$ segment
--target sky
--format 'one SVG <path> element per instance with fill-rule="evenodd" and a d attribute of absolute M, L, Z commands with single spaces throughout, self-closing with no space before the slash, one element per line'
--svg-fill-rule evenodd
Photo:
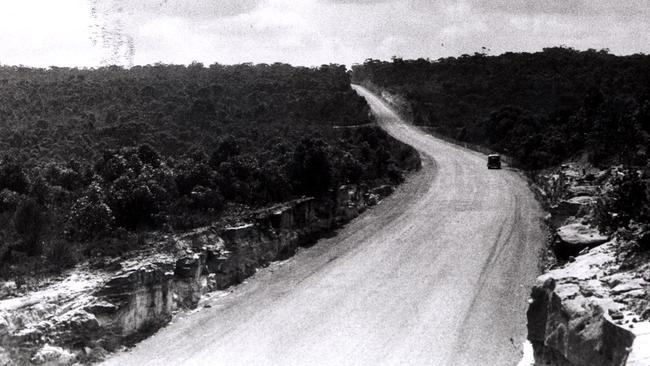
<path fill-rule="evenodd" d="M 582 50 L 607 48 L 614 54 L 650 53 L 650 0 L 304 0 L 0 0 L 0 64 L 44 67 L 53 66 L 93 67 L 114 64 L 126 66 L 160 63 L 189 63 L 193 62 L 230 64 L 246 62 L 261 63 L 286 62 L 296 65 L 313 66 L 331 63 L 347 64 L 361 63 L 368 58 L 389 59 L 393 56 L 405 58 L 436 58 L 483 52 L 494 55 L 510 51 L 540 51 L 543 47 L 566 46 Z"/>

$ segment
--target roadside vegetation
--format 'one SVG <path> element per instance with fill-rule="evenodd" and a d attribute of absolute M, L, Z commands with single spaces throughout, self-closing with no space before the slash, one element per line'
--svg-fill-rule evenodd
<path fill-rule="evenodd" d="M 577 160 L 603 168 L 622 164 L 616 176 L 604 186 L 596 210 L 597 225 L 605 233 L 617 233 L 637 243 L 639 248 L 650 249 L 650 71 L 650 55 L 615 56 L 604 50 L 579 51 L 559 46 L 535 53 L 510 53 L 494 56 L 479 53 L 435 60 L 404 60 L 396 57 L 391 61 L 367 60 L 362 64 L 353 66 L 352 80 L 379 92 L 386 92 L 404 101 L 401 111 L 416 124 L 453 139 L 483 146 L 510 156 L 518 166 L 534 174 L 544 168 L 550 168 L 569 160 Z"/>
<path fill-rule="evenodd" d="M 42 270 L 73 264 L 81 258 L 104 253 L 119 253 L 138 246 L 144 232 L 185 230 L 244 215 L 250 210 L 302 196 L 315 196 L 326 215 L 341 184 L 365 184 L 369 186 L 402 182 L 405 166 L 415 166 L 419 158 L 413 149 L 394 140 L 377 127 L 342 128 L 338 126 L 365 125 L 372 122 L 366 102 L 350 88 L 350 77 L 343 65 L 328 65 L 317 68 L 293 67 L 287 64 L 226 66 L 194 64 L 187 66 L 169 65 L 139 66 L 128 69 L 109 67 L 96 69 L 0 67 L 0 220 L 5 223 L 0 229 L 0 276 L 9 277 L 21 271 Z"/>

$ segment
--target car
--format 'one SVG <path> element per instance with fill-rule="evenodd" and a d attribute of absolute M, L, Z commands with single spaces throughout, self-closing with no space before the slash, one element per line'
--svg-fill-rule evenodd
<path fill-rule="evenodd" d="M 489 156 L 488 154 L 487 167 L 489 169 L 501 169 L 501 159 L 500 155 L 496 154 L 490 154 Z"/>

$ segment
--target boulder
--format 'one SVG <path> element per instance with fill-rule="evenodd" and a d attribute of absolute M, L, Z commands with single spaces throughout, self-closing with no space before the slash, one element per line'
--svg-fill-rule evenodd
<path fill-rule="evenodd" d="M 578 254 L 586 248 L 592 248 L 602 244 L 608 241 L 609 237 L 600 233 L 597 229 L 588 226 L 581 223 L 574 223 L 560 227 L 556 232 L 557 236 L 557 240 L 555 241 L 554 250 L 557 256 L 562 259 L 566 259 L 570 256 L 574 256 Z"/>
<path fill-rule="evenodd" d="M 577 205 L 579 209 L 585 207 L 591 206 L 592 205 L 596 202 L 596 198 L 592 196 L 577 196 L 566 200 L 570 204 Z"/>
<path fill-rule="evenodd" d="M 10 324 L 9 323 L 7 319 L 7 317 L 5 313 L 0 311 L 0 340 L 5 335 L 9 333 Z"/>
<path fill-rule="evenodd" d="M 48 345 L 46 344 L 34 355 L 30 361 L 34 364 L 38 365 L 51 366 L 61 366 L 70 365 L 76 362 L 76 356 L 67 350 L 63 349 L 64 348 Z"/>
<path fill-rule="evenodd" d="M 550 271 L 539 277 L 532 291 L 527 312 L 528 339 L 533 346 L 535 361 L 535 365 L 562 366 L 589 366 L 593 365 L 612 366 L 633 366 L 648 365 L 650 349 L 647 340 L 650 336 L 650 322 L 641 321 L 639 316 L 625 305 L 624 296 L 629 296 L 647 283 L 630 273 L 620 273 L 608 276 L 617 266 L 615 262 L 616 250 L 613 244 L 608 243 L 576 257 L 575 261 Z"/>
<path fill-rule="evenodd" d="M 380 201 L 381 199 L 379 195 L 368 193 L 365 198 L 368 206 L 373 206 L 377 205 Z"/>
<path fill-rule="evenodd" d="M 81 344 L 86 345 L 90 345 L 96 340 L 100 338 L 102 333 L 99 323 L 95 315 L 81 309 L 74 309 L 62 315 L 54 317 L 52 327 L 54 330 L 49 332 L 52 339 L 56 340 L 56 344 L 64 344 L 77 346 Z"/>

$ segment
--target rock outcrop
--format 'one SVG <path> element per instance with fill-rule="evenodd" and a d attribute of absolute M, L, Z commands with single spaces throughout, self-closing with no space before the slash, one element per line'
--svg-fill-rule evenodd
<path fill-rule="evenodd" d="M 101 271 L 90 273 L 78 270 L 85 277 L 57 283 L 37 293 L 0 301 L 0 365 L 26 364 L 68 365 L 77 362 L 89 362 L 101 359 L 104 354 L 123 344 L 139 340 L 167 323 L 179 309 L 191 309 L 196 308 L 203 293 L 223 289 L 241 282 L 259 268 L 271 262 L 292 256 L 300 246 L 310 245 L 320 235 L 352 219 L 372 204 L 392 192 L 392 186 L 383 186 L 369 192 L 365 187 L 346 185 L 339 189 L 335 206 L 329 215 L 316 215 L 316 202 L 311 198 L 298 199 L 254 212 L 240 225 L 206 227 L 163 239 L 173 244 L 174 250 L 166 254 L 143 255 L 130 260 L 111 264 L 109 270 L 118 272 Z"/>
<path fill-rule="evenodd" d="M 572 223 L 556 229 L 557 239 L 554 244 L 555 251 L 558 257 L 565 259 L 571 256 L 575 256 L 585 249 L 593 248 L 608 241 L 609 237 L 600 233 L 597 229 L 581 223 Z"/>
<path fill-rule="evenodd" d="M 169 321 L 176 306 L 174 299 L 174 264 L 169 262 L 153 262 L 124 270 L 109 280 L 95 293 L 96 301 L 87 306 L 86 310 L 95 315 L 102 329 L 118 338 L 127 338 L 147 328 L 153 329 Z"/>
<path fill-rule="evenodd" d="M 619 244 L 602 234 L 593 226 L 596 204 L 602 188 L 616 171 L 601 171 L 575 164 L 566 164 L 556 171 L 548 172 L 537 177 L 536 183 L 540 191 L 540 196 L 550 212 L 547 222 L 555 232 L 552 248 L 557 259 L 562 265 L 540 276 L 531 293 L 530 305 L 527 312 L 528 324 L 528 338 L 533 348 L 535 365 L 556 366 L 597 366 L 650 365 L 650 317 L 648 288 L 650 279 L 650 264 L 647 269 L 622 267 L 618 252 Z"/>
<path fill-rule="evenodd" d="M 614 245 L 609 243 L 592 250 L 563 267 L 548 272 L 538 278 L 538 284 L 532 290 L 530 306 L 527 313 L 528 321 L 528 338 L 533 346 L 536 365 L 579 366 L 600 365 L 604 366 L 639 365 L 650 365 L 650 322 L 644 320 L 629 305 L 640 297 L 646 297 L 648 283 L 634 273 L 618 272 L 614 275 L 609 274 L 616 271 Z"/>
<path fill-rule="evenodd" d="M 577 217 L 581 217 L 588 216 L 596 203 L 596 198 L 589 196 L 580 196 L 567 199 L 562 199 L 557 203 L 550 206 L 549 210 L 550 214 L 549 223 L 550 227 L 558 227 L 562 226 L 566 223 L 571 221 Z"/>

